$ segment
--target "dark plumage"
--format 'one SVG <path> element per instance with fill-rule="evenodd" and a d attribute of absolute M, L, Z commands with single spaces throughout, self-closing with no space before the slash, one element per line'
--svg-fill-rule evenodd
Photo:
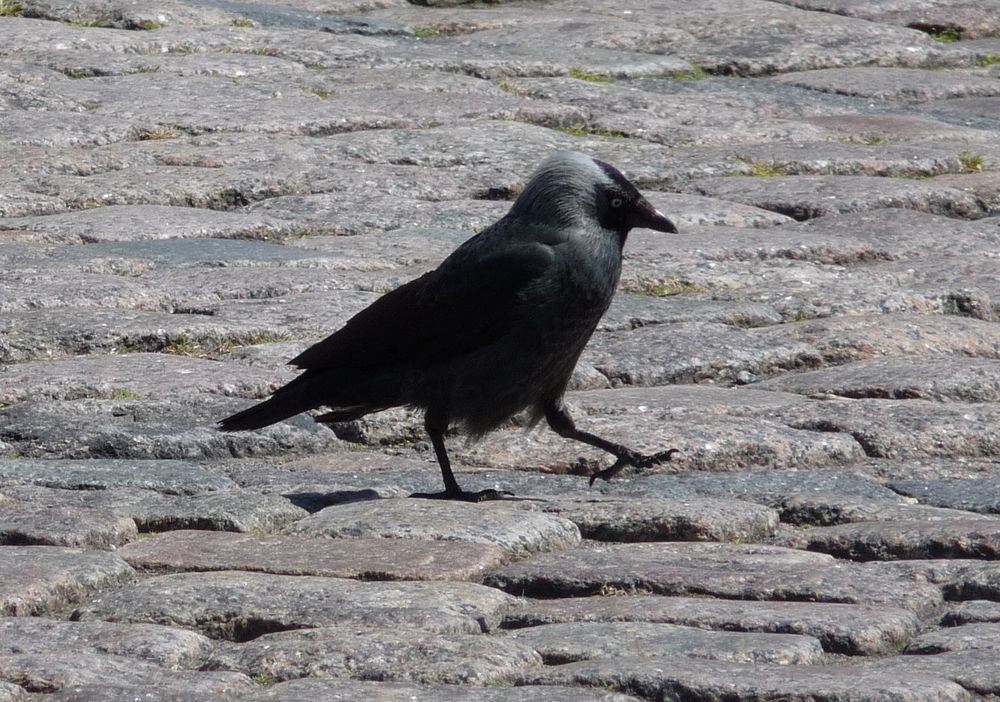
<path fill-rule="evenodd" d="M 219 422 L 222 431 L 256 429 L 320 406 L 330 409 L 316 421 L 343 422 L 398 405 L 425 409 L 425 424 L 443 474 L 445 492 L 422 496 L 473 500 L 499 497 L 497 491 L 463 492 L 454 478 L 443 441 L 446 430 L 454 425 L 474 436 L 482 436 L 522 410 L 530 410 L 536 420 L 543 417 L 558 434 L 607 450 L 617 458 L 613 466 L 592 476 L 608 479 L 626 465 L 646 466 L 668 459 L 673 450 L 649 457 L 576 428 L 561 401 L 578 358 L 611 301 L 620 276 L 623 246 L 629 231 L 638 226 L 676 234 L 676 227 L 652 206 L 617 169 L 581 153 L 557 153 L 542 163 L 506 216 L 461 245 L 434 270 L 390 292 L 350 319 L 342 328 L 289 362 L 305 371 L 265 401 Z"/>

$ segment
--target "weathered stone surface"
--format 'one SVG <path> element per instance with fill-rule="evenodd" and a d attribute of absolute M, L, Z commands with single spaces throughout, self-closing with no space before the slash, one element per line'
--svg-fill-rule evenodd
<path fill-rule="evenodd" d="M 81 399 L 137 399 L 146 398 L 169 399 L 182 395 L 207 392 L 222 395 L 248 397 L 265 397 L 281 383 L 295 377 L 291 371 L 266 371 L 235 364 L 223 364 L 213 361 L 176 355 L 137 353 L 118 356 L 83 356 L 68 360 L 43 361 L 14 364 L 3 373 L 5 384 L 0 391 L 0 402 L 10 404 L 32 399 L 72 400 Z"/>
<path fill-rule="evenodd" d="M 781 507 L 781 518 L 783 522 L 799 525 L 824 526 L 860 522 L 927 520 L 932 521 L 990 519 L 988 516 L 966 511 L 933 507 L 913 503 L 843 496 L 832 493 L 805 495 L 792 495 L 783 501 Z"/>
<path fill-rule="evenodd" d="M 331 679 L 304 678 L 274 685 L 259 692 L 253 699 L 262 702 L 279 702 L 283 700 L 296 699 L 306 702 L 337 702 L 350 699 L 386 702 L 637 702 L 638 698 L 604 689 L 593 689 L 547 685 L 541 686 L 519 685 L 515 687 L 485 688 L 467 688 L 453 685 L 445 686 L 418 685 L 410 683 L 381 683 Z"/>
<path fill-rule="evenodd" d="M 981 623 L 942 628 L 922 634 L 909 644 L 904 652 L 910 654 L 917 654 L 922 655 L 972 649 L 995 649 L 1000 648 L 1000 624 L 994 623 Z"/>
<path fill-rule="evenodd" d="M 729 541 L 739 543 L 760 541 L 774 534 L 778 525 L 778 515 L 775 510 L 750 503 L 696 498 L 684 500 L 676 499 L 636 498 L 618 499 L 611 497 L 594 499 L 557 499 L 540 503 L 528 500 L 519 506 L 536 509 L 568 519 L 576 524 L 584 538 L 608 541 Z"/>
<path fill-rule="evenodd" d="M 634 392 L 624 404 L 615 399 L 619 390 L 607 391 L 602 408 L 586 416 L 577 415 L 577 426 L 600 436 L 625 440 L 634 449 L 647 453 L 654 453 L 676 447 L 680 452 L 657 470 L 725 471 L 764 467 L 780 469 L 812 469 L 854 462 L 865 458 L 860 445 L 851 435 L 789 429 L 788 423 L 759 416 L 753 417 L 735 408 L 728 412 L 725 399 L 695 392 L 684 386 L 668 386 Z M 588 475 L 611 462 L 605 452 L 563 439 L 544 428 L 526 435 L 523 430 L 501 430 L 472 446 L 456 448 L 454 455 L 467 463 L 495 468 L 529 468 L 546 472 L 574 472 Z M 672 396 L 677 398 L 676 408 L 658 406 Z"/>
<path fill-rule="evenodd" d="M 1000 557 L 1000 520 L 951 520 L 929 521 L 895 520 L 890 521 L 864 522 L 806 529 L 778 539 L 778 543 L 785 546 L 829 553 L 837 557 L 855 560 L 882 560 L 936 558 L 972 558 L 995 559 Z"/>
<path fill-rule="evenodd" d="M 697 180 L 687 186 L 691 192 L 715 198 L 728 199 L 780 213 L 798 220 L 804 220 L 831 214 L 857 212 L 889 207 L 913 209 L 924 212 L 968 219 L 986 216 L 982 207 L 972 193 L 920 181 L 862 176 L 842 176 L 802 175 L 804 176 L 766 178 L 738 176 Z"/>
<path fill-rule="evenodd" d="M 81 243 L 93 243 L 111 241 L 133 241 L 151 239 L 220 237 L 247 238 L 265 238 L 279 235 L 289 228 L 282 223 L 260 215 L 166 206 L 142 205 L 95 208 L 39 217 L 7 218 L 3 224 L 10 229 L 61 234 L 74 237 Z"/>
<path fill-rule="evenodd" d="M 981 479 L 901 480 L 892 481 L 889 485 L 895 491 L 918 499 L 921 503 L 944 507 L 987 513 L 1000 513 L 1000 486 L 992 475 Z"/>
<path fill-rule="evenodd" d="M 853 497 L 891 502 L 899 501 L 898 495 L 860 472 L 836 471 L 814 471 L 752 470 L 716 474 L 691 472 L 674 475 L 649 475 L 636 480 L 626 489 L 639 495 L 681 498 L 695 496 L 723 499 L 741 499 L 778 508 L 794 496 L 833 493 L 845 497 Z"/>
<path fill-rule="evenodd" d="M 765 695 L 788 700 L 854 700 L 869 702 L 896 700 L 903 697 L 917 701 L 966 700 L 968 695 L 959 685 L 932 674 L 899 671 L 894 675 L 885 670 L 872 671 L 860 666 L 811 665 L 781 666 L 773 664 L 752 664 L 667 657 L 647 658 L 624 657 L 613 659 L 598 659 L 545 668 L 542 672 L 528 678 L 528 682 L 601 686 L 628 690 L 650 698 L 689 697 L 707 700 L 756 700 Z"/>
<path fill-rule="evenodd" d="M 150 624 L 118 624 L 98 621 L 84 622 L 70 622 L 34 617 L 0 618 L 0 631 L 3 635 L 0 645 L 0 655 L 47 654 L 57 650 L 63 654 L 106 654 L 138 659 L 172 669 L 185 668 L 198 668 L 207 658 L 214 648 L 213 642 L 201 634 L 186 630 Z"/>
<path fill-rule="evenodd" d="M 566 552 L 539 555 L 527 562 L 509 565 L 487 577 L 486 583 L 518 594 L 556 596 L 595 594 L 607 588 L 670 595 L 681 594 L 764 600 L 802 600 L 902 607 L 924 616 L 933 612 L 942 603 L 938 588 L 907 583 L 905 589 L 897 578 L 874 575 L 866 578 L 863 570 L 847 568 L 828 556 L 778 547 L 695 543 L 664 543 L 656 544 L 601 545 Z"/>
<path fill-rule="evenodd" d="M 754 634 L 712 631 L 668 624 L 633 622 L 584 622 L 536 626 L 518 630 L 510 634 L 511 638 L 538 651 L 547 665 L 559 665 L 587 659 L 614 657 L 625 651 L 637 656 L 690 656 L 724 661 L 804 664 L 819 662 L 823 654 L 819 641 L 807 636 L 772 634 Z"/>
<path fill-rule="evenodd" d="M 542 659 L 532 646 L 511 639 L 460 634 L 438 635 L 417 632 L 380 631 L 368 634 L 342 630 L 340 626 L 263 635 L 247 643 L 220 646 L 208 665 L 209 669 L 239 670 L 253 676 L 264 676 L 279 681 L 303 677 L 322 677 L 481 685 L 505 685 L 541 667 Z"/>
<path fill-rule="evenodd" d="M 938 71 L 898 68 L 852 67 L 814 71 L 804 71 L 775 78 L 777 81 L 824 92 L 832 92 L 894 102 L 924 102 L 929 100 L 979 96 L 1000 96 L 1000 88 L 990 79 L 969 71 Z"/>
<path fill-rule="evenodd" d="M 223 476 L 213 474 L 193 463 L 177 460 L 134 460 L 112 459 L 51 461 L 35 459 L 0 459 L 0 485 L 36 485 L 54 488 L 85 490 L 102 490 L 118 487 L 135 487 L 175 495 L 189 495 L 219 490 L 230 490 L 238 487 L 233 481 Z"/>
<path fill-rule="evenodd" d="M 27 691 L 22 687 L 12 683 L 4 682 L 0 682 L 0 701 L 5 702 L 20 702 L 27 699 Z"/>
<path fill-rule="evenodd" d="M 97 510 L 77 507 L 48 507 L 19 502 L 5 504 L 0 515 L 0 544 L 37 545 L 60 546 L 99 549 L 113 549 L 135 539 L 138 534 L 135 522 L 128 517 L 111 515 Z"/>
<path fill-rule="evenodd" d="M 20 616 L 37 615 L 61 609 L 101 590 L 127 584 L 133 581 L 135 574 L 125 561 L 112 553 L 43 546 L 4 546 L 0 551 L 0 614 Z"/>
<path fill-rule="evenodd" d="M 24 456 L 54 458 L 76 458 L 190 459 L 279 452 L 293 448 L 302 451 L 317 450 L 337 445 L 337 439 L 328 429 L 303 415 L 255 432 L 222 433 L 213 426 L 220 419 L 244 407 L 247 403 L 225 398 L 204 395 L 199 397 L 164 400 L 84 400 L 47 402 L 31 401 L 19 403 L 0 414 L 0 434 Z"/>
<path fill-rule="evenodd" d="M 942 626 L 958 626 L 983 622 L 994 623 L 1000 623 L 1000 603 L 986 600 L 972 600 L 953 604 L 949 610 L 942 619 Z"/>
<path fill-rule="evenodd" d="M 239 673 L 179 671 L 125 657 L 100 653 L 74 652 L 72 656 L 46 653 L 0 655 L 0 678 L 16 681 L 28 690 L 39 692 L 50 692 L 77 685 L 141 685 L 166 692 L 203 693 L 223 694 L 251 690 L 254 684 L 248 677 Z"/>
<path fill-rule="evenodd" d="M 174 531 L 137 542 L 119 551 L 119 555 L 135 567 L 155 571 L 186 571 L 241 570 L 292 575 L 307 575 L 380 580 L 481 580 L 486 572 L 500 566 L 506 560 L 507 551 L 494 545 L 420 540 L 402 542 L 391 539 L 324 539 L 289 536 L 254 536 L 202 531 Z"/>
<path fill-rule="evenodd" d="M 1000 409 L 997 404 L 941 403 L 925 400 L 865 400 L 829 400 L 800 410 L 795 417 L 788 416 L 788 424 L 797 428 L 849 434 L 861 445 L 868 456 L 891 458 L 908 458 L 920 456 L 952 456 L 993 457 L 1000 453 L 1000 433 L 997 429 Z"/>
<path fill-rule="evenodd" d="M 997 19 L 989 10 L 988 5 L 976 0 L 929 0 L 916 5 L 906 2 L 890 2 L 868 3 L 849 0 L 781 0 L 787 4 L 800 8 L 840 14 L 876 22 L 889 23 L 929 30 L 936 26 L 956 28 L 963 39 L 974 39 L 978 36 L 993 33 L 997 28 Z"/>
<path fill-rule="evenodd" d="M 987 696 L 996 694 L 1000 689 L 1000 671 L 996 664 L 996 651 L 989 649 L 967 649 L 932 655 L 910 655 L 887 658 L 869 665 L 876 675 L 897 674 L 907 675 L 915 677 L 929 675 L 942 679 L 949 679 L 971 692 Z"/>
<path fill-rule="evenodd" d="M 993 359 L 940 356 L 936 357 L 886 357 L 867 359 L 835 367 L 786 375 L 761 381 L 757 387 L 811 395 L 824 394 L 853 398 L 918 399 L 966 402 L 1000 402 L 1000 360 Z"/>
<path fill-rule="evenodd" d="M 160 623 L 197 629 L 213 637 L 245 640 L 274 631 L 325 626 L 345 626 L 367 628 L 419 629 L 438 633 L 478 633 L 495 627 L 515 599 L 494 589 L 470 583 L 366 583 L 329 577 L 276 575 L 235 571 L 166 575 L 145 580 L 131 588 L 108 593 L 76 613 L 81 620 L 103 619 L 108 621 Z"/>
<path fill-rule="evenodd" d="M 337 538 L 378 538 L 431 539 L 449 541 L 464 541 L 480 544 L 493 544 L 503 549 L 511 558 L 523 558 L 535 553 L 569 548 L 580 543 L 580 533 L 573 521 L 540 512 L 528 512 L 507 508 L 500 503 L 472 504 L 430 500 L 398 499 L 383 499 L 330 506 L 291 525 L 286 530 L 288 534 L 303 536 L 325 536 Z"/>
<path fill-rule="evenodd" d="M 777 634 L 796 634 L 818 639 L 826 651 L 856 655 L 875 655 L 893 652 L 916 636 L 921 621 L 912 612 L 892 607 L 816 602 L 753 601 L 661 596 L 635 594 L 627 596 L 557 598 L 525 601 L 505 617 L 504 626 L 517 628 L 569 622 L 614 622 L 618 621 L 668 623 L 715 630 Z"/>
<path fill-rule="evenodd" d="M 306 510 L 282 496 L 241 490 L 220 490 L 192 496 L 166 495 L 148 490 L 132 488 L 108 488 L 97 490 L 66 490 L 27 485 L 3 487 L 2 493 L 29 503 L 48 506 L 84 507 L 132 519 L 141 532 L 154 532 L 181 529 L 201 529 L 255 533 L 277 531 L 289 523 L 307 515 Z"/>

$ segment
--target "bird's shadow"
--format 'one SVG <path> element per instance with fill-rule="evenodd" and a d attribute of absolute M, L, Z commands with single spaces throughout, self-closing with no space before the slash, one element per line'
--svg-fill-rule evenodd
<path fill-rule="evenodd" d="M 346 504 L 356 502 L 383 499 L 378 491 L 373 489 L 363 489 L 359 490 L 346 490 L 326 492 L 298 492 L 286 493 L 282 495 L 294 505 L 303 509 L 310 513 L 315 513 L 329 506 Z"/>

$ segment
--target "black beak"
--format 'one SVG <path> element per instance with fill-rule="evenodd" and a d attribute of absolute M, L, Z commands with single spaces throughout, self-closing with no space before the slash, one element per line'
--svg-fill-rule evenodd
<path fill-rule="evenodd" d="M 668 233 L 678 233 L 678 230 L 672 221 L 656 209 L 643 197 L 636 205 L 636 216 L 633 227 L 646 228 Z"/>

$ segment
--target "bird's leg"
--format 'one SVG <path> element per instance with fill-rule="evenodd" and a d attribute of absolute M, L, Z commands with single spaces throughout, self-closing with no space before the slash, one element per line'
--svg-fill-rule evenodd
<path fill-rule="evenodd" d="M 551 428 L 562 437 L 579 441 L 606 451 L 615 456 L 617 460 L 608 468 L 594 473 L 590 479 L 591 486 L 599 478 L 608 481 L 629 464 L 642 469 L 668 461 L 678 449 L 670 449 L 648 456 L 626 447 L 577 428 L 572 418 L 560 401 L 545 401 L 543 407 L 546 419 Z"/>
<path fill-rule="evenodd" d="M 412 493 L 410 497 L 434 499 L 445 499 L 475 502 L 500 499 L 512 493 L 491 489 L 484 490 L 477 492 L 467 492 L 462 490 L 458 484 L 451 468 L 444 441 L 445 429 L 437 425 L 433 425 L 425 419 L 425 428 L 431 440 L 442 474 L 445 490 L 437 493 Z"/>

